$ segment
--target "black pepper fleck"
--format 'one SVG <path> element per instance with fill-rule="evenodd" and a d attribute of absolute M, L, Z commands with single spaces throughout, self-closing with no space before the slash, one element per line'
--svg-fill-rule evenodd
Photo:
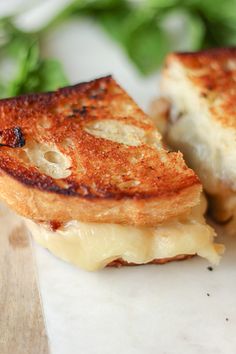
<path fill-rule="evenodd" d="M 213 267 L 209 266 L 206 268 L 210 271 L 213 271 Z"/>

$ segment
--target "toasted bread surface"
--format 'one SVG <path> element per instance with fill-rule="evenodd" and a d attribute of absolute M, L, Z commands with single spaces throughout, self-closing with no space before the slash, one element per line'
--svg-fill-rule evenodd
<path fill-rule="evenodd" d="M 191 53 L 172 53 L 167 58 L 164 72 L 168 72 L 168 67 L 176 63 L 180 65 L 188 79 L 192 82 L 194 88 L 198 90 L 199 94 L 205 101 L 208 106 L 211 117 L 224 127 L 236 128 L 236 111 L 235 107 L 236 95 L 236 48 L 219 48 Z"/>
<path fill-rule="evenodd" d="M 201 190 L 201 185 L 195 173 L 185 165 L 181 153 L 170 153 L 163 149 L 160 136 L 152 122 L 109 75 L 103 78 L 69 87 L 51 93 L 33 94 L 0 101 L 0 196 L 15 210 L 24 216 L 38 220 L 51 220 L 66 221 L 72 219 L 84 221 L 109 222 L 143 225 L 152 225 L 185 212 L 198 203 Z"/>

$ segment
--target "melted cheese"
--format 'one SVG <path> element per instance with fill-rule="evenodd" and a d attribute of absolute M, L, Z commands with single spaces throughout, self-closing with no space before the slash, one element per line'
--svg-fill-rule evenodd
<path fill-rule="evenodd" d="M 155 259 L 159 259 L 173 257 L 184 254 L 192 255 L 196 254 L 207 259 L 214 264 L 218 263 L 223 246 L 214 244 L 213 239 L 215 235 L 213 229 L 206 224 L 199 208 L 192 211 L 191 215 L 170 221 L 155 227 L 138 227 L 114 224 L 83 223 L 78 221 L 71 221 L 65 224 L 56 231 L 52 231 L 48 226 L 37 224 L 30 220 L 25 220 L 36 241 L 59 257 L 89 271 L 97 270 L 102 268 L 115 259 L 121 258 L 126 261 L 140 264 L 147 263 Z"/>

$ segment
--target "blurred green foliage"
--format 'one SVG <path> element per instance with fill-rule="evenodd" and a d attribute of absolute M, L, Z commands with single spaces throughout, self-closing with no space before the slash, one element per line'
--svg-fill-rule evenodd
<path fill-rule="evenodd" d="M 39 34 L 25 33 L 14 27 L 9 19 L 3 19 L 0 24 L 0 98 L 9 97 L 30 92 L 51 91 L 61 86 L 65 86 L 68 82 L 67 80 L 60 62 L 54 59 L 42 59 L 40 51 L 40 38 Z"/>
<path fill-rule="evenodd" d="M 85 15 L 94 18 L 114 40 L 120 44 L 141 73 L 145 75 L 152 73 L 161 65 L 166 54 L 170 51 L 193 51 L 209 47 L 236 46 L 236 0 L 132 0 L 74 0 L 65 8 L 45 27 L 36 33 L 26 33 L 16 28 L 11 18 L 0 20 L 0 66 L 8 61 L 14 63 L 14 72 L 8 80 L 0 73 L 0 97 L 17 95 L 22 93 L 53 90 L 60 86 L 67 84 L 63 69 L 58 61 L 54 59 L 43 59 L 40 50 L 43 38 L 51 28 L 66 19 Z"/>

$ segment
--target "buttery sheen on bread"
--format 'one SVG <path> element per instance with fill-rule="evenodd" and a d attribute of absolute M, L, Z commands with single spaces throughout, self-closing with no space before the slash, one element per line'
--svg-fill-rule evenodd
<path fill-rule="evenodd" d="M 161 85 L 161 95 L 169 100 L 162 112 L 166 116 L 162 118 L 162 127 L 164 120 L 167 124 L 164 133 L 167 143 L 175 149 L 182 151 L 187 162 L 197 173 L 205 189 L 209 195 L 213 212 L 216 219 L 222 222 L 230 222 L 227 229 L 236 231 L 236 127 L 236 48 L 216 49 L 194 53 L 173 53 L 167 57 L 163 73 Z M 170 107 L 166 109 L 169 101 Z"/>
<path fill-rule="evenodd" d="M 38 242 L 58 256 L 88 270 L 96 270 L 110 264 L 128 264 L 163 263 L 170 260 L 186 258 L 192 255 L 197 254 L 216 264 L 219 260 L 222 246 L 213 243 L 215 234 L 212 228 L 206 224 L 203 216 L 205 209 L 204 202 L 201 196 L 202 187 L 196 174 L 186 166 L 181 153 L 169 152 L 163 148 L 160 135 L 149 117 L 145 115 L 125 92 L 112 78 L 108 76 L 94 81 L 60 89 L 56 92 L 28 95 L 0 101 L 0 196 L 10 207 L 23 216 L 32 234 Z"/>

